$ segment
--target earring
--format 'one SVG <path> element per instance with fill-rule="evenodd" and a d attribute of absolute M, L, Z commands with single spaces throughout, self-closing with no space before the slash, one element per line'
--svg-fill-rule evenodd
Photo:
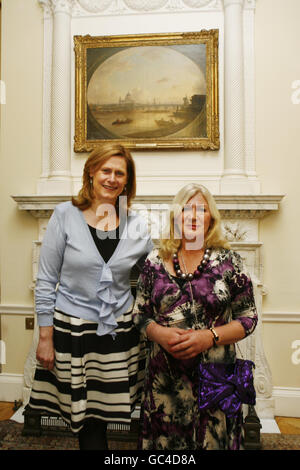
<path fill-rule="evenodd" d="M 123 193 L 126 193 L 127 189 L 127 188 L 126 184 L 123 189 Z"/>
<path fill-rule="evenodd" d="M 93 185 L 93 179 L 94 178 L 90 177 L 89 181 L 91 188 Z"/>

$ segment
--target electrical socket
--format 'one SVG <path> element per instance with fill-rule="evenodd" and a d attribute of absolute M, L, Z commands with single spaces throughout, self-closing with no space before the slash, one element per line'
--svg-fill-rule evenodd
<path fill-rule="evenodd" d="M 28 330 L 33 330 L 34 328 L 34 318 L 32 317 L 29 317 L 25 318 L 25 329 Z"/>

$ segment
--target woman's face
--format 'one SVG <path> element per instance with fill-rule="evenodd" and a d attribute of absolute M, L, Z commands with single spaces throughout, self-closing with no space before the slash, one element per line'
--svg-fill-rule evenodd
<path fill-rule="evenodd" d="M 183 239 L 193 241 L 197 239 L 203 243 L 210 227 L 212 219 L 208 204 L 205 198 L 201 193 L 196 193 L 184 206 L 181 216 L 182 230 Z"/>
<path fill-rule="evenodd" d="M 115 204 L 118 197 L 123 191 L 127 181 L 127 166 L 126 161 L 123 157 L 116 156 L 111 157 L 94 172 L 89 175 L 93 178 L 93 189 L 95 198 L 101 201 L 101 202 Z"/>

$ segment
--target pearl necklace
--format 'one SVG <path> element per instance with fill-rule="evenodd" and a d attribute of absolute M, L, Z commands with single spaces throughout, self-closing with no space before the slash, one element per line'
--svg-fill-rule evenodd
<path fill-rule="evenodd" d="M 194 273 L 183 273 L 180 268 L 179 258 L 178 256 L 178 252 L 173 254 L 173 264 L 176 275 L 182 279 L 188 279 L 186 280 L 191 281 L 195 278 L 199 278 L 204 268 L 207 264 L 210 257 L 211 251 L 212 250 L 209 248 L 205 250 L 205 252 L 203 258 L 201 262 L 198 266 Z M 183 262 L 185 269 L 186 269 L 183 257 L 182 258 Z"/>
<path fill-rule="evenodd" d="M 182 279 L 187 279 L 190 289 L 192 302 L 191 303 L 191 311 L 194 317 L 194 325 L 192 328 L 196 330 L 201 328 L 197 314 L 191 281 L 195 278 L 199 278 L 204 268 L 207 264 L 209 260 L 211 252 L 211 249 L 206 249 L 202 260 L 193 274 L 191 273 L 187 273 L 187 271 L 183 256 L 181 255 L 182 260 L 186 273 L 183 273 L 180 268 L 178 253 L 173 254 L 173 262 L 174 268 L 176 275 Z"/>

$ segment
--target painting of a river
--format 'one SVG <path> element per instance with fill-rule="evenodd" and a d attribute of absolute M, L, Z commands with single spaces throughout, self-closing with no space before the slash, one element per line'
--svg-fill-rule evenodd
<path fill-rule="evenodd" d="M 86 81 L 85 88 L 86 138 L 87 142 L 95 142 L 103 140 L 117 140 L 149 143 L 164 141 L 172 142 L 196 140 L 204 140 L 209 138 L 207 113 L 208 105 L 208 69 L 207 45 L 205 41 L 189 41 L 185 44 L 181 41 L 174 41 L 170 44 L 157 41 L 153 44 L 133 42 L 131 46 L 129 40 L 129 45 L 120 43 L 98 47 L 87 48 L 85 52 L 86 69 L 85 73 Z"/>

